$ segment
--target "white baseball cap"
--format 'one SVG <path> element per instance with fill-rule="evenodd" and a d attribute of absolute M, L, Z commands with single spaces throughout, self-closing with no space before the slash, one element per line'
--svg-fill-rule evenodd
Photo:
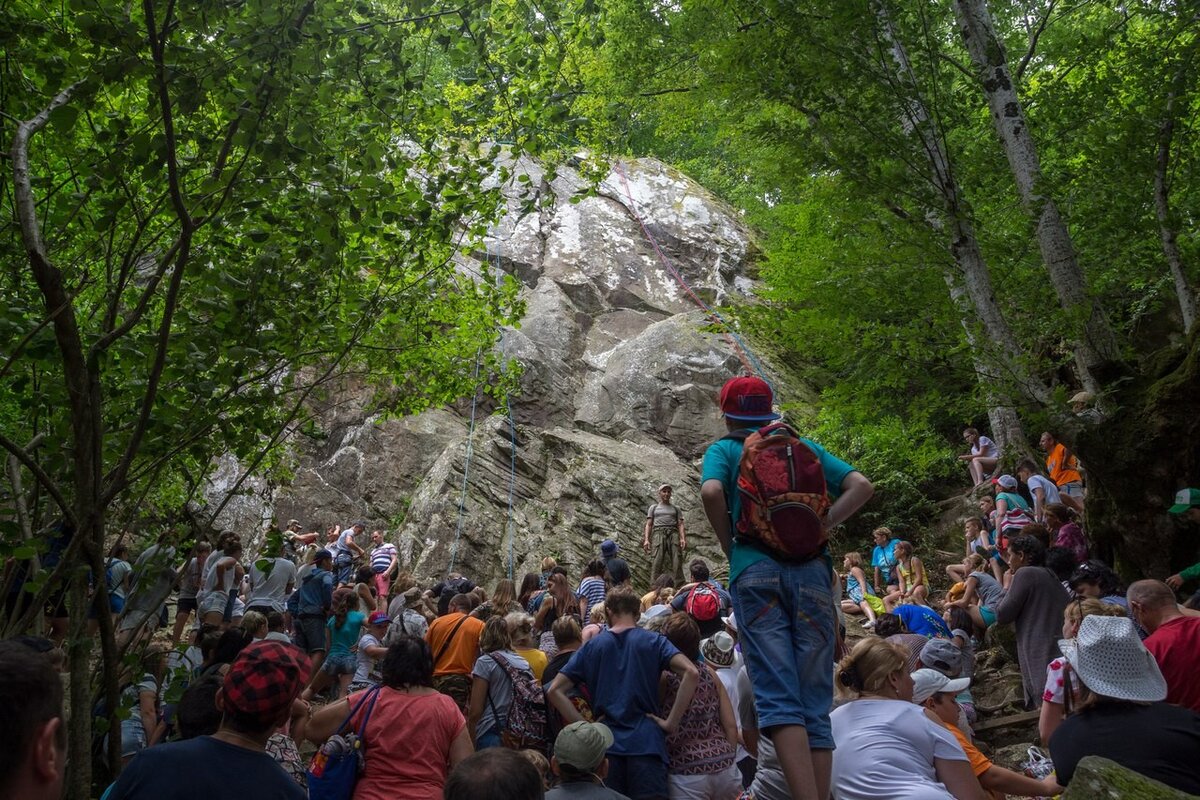
<path fill-rule="evenodd" d="M 968 688 L 970 684 L 970 678 L 951 679 L 934 669 L 924 668 L 911 673 L 914 684 L 912 703 L 923 704 L 925 700 L 938 693 L 950 693 L 957 694 Z"/>

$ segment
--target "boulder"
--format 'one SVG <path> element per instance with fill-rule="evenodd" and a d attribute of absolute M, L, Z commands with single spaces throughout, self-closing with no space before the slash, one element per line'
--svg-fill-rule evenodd
<path fill-rule="evenodd" d="M 1094 756 L 1087 756 L 1079 762 L 1069 785 L 1061 796 L 1061 800 L 1186 800 L 1195 796 L 1176 789 L 1126 768 L 1110 760 Z"/>
<path fill-rule="evenodd" d="M 311 403 L 315 424 L 291 436 L 286 471 L 254 485 L 231 526 L 251 534 L 251 550 L 270 521 L 296 517 L 311 529 L 358 519 L 385 529 L 401 550 L 403 565 L 423 580 L 443 575 L 452 567 L 484 583 L 534 570 L 543 556 L 552 555 L 577 575 L 607 537 L 619 541 L 639 587 L 650 582 L 649 559 L 640 549 L 642 525 L 659 483 L 672 482 L 687 527 L 690 553 L 707 557 L 718 575 L 728 570 L 699 504 L 699 461 L 705 446 L 725 432 L 715 400 L 722 382 L 744 370 L 743 361 L 702 305 L 752 300 L 754 240 L 735 212 L 678 171 L 651 159 L 621 161 L 590 196 L 578 197 L 587 181 L 567 165 L 550 180 L 541 165 L 524 160 L 503 162 L 514 178 L 500 186 L 506 210 L 475 253 L 459 257 L 464 274 L 478 273 L 484 262 L 517 278 L 526 310 L 519 327 L 503 330 L 496 347 L 521 365 L 520 393 L 510 398 L 511 417 L 480 401 L 471 420 L 471 399 L 401 419 L 388 416 L 387 398 L 350 380 Z M 205 495 L 209 509 L 219 502 L 239 471 L 230 463 Z M 789 401 L 802 392 L 766 361 L 767 376 Z"/>

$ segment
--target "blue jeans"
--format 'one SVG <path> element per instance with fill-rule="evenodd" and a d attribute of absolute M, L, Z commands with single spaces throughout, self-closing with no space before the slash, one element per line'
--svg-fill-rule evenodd
<path fill-rule="evenodd" d="M 732 588 L 740 642 L 754 690 L 755 706 L 762 731 L 784 725 L 799 725 L 806 728 L 811 749 L 834 749 L 829 715 L 832 704 L 836 621 L 833 606 L 831 566 L 824 556 L 800 564 L 782 563 L 767 559 L 753 563 L 741 572 Z"/>
<path fill-rule="evenodd" d="M 475 746 L 477 751 L 501 746 L 501 739 L 500 732 L 494 727 L 483 733 L 477 736 Z"/>
<path fill-rule="evenodd" d="M 609 754 L 609 771 L 605 779 L 605 784 L 608 788 L 625 795 L 632 800 L 666 800 L 669 795 L 668 772 L 666 764 L 659 755 L 648 755 L 626 756 Z"/>
<path fill-rule="evenodd" d="M 335 582 L 343 584 L 348 584 L 353 583 L 354 572 L 353 567 L 353 557 L 348 553 L 342 553 L 337 556 L 334 561 L 334 566 Z"/>

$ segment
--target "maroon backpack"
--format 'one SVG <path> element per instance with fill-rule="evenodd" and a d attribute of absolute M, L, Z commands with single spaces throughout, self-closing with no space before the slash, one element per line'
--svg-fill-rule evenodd
<path fill-rule="evenodd" d="M 820 554 L 828 539 L 824 524 L 824 517 L 831 504 L 818 455 L 786 423 L 776 422 L 752 432 L 738 431 L 725 437 L 743 441 L 737 484 L 741 499 L 740 517 L 733 522 L 738 541 L 753 543 L 785 561 L 803 561 Z"/>

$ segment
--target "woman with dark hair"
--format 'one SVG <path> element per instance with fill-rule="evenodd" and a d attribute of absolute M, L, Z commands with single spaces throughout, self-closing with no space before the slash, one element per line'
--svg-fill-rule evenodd
<path fill-rule="evenodd" d="M 662 573 L 652 583 L 650 591 L 645 594 L 641 597 L 641 611 L 643 612 L 660 602 L 659 597 L 662 589 L 675 589 L 675 580 L 673 575 L 669 573 Z"/>
<path fill-rule="evenodd" d="M 399 797 L 414 800 L 441 800 L 445 781 L 450 770 L 473 752 L 465 721 L 454 700 L 432 689 L 433 658 L 427 642 L 419 638 L 401 637 L 388 648 L 380 667 L 382 682 L 362 735 L 366 743 L 364 769 L 355 787 L 354 800 L 388 800 Z M 306 738 L 319 744 L 327 740 L 350 715 L 346 729 L 359 730 L 370 699 L 359 707 L 367 692 L 361 692 L 325 706 L 314 713 L 306 728 Z"/>
<path fill-rule="evenodd" d="M 1091 560 L 1081 564 L 1073 571 L 1069 580 L 1069 586 L 1079 597 L 1096 599 L 1102 602 L 1118 606 L 1128 612 L 1129 606 L 1119 578 L 1112 569 L 1101 561 Z"/>
<path fill-rule="evenodd" d="M 522 579 L 517 600 L 528 613 L 533 614 L 537 611 L 536 600 L 542 595 L 542 577 L 537 573 L 526 573 Z"/>
<path fill-rule="evenodd" d="M 584 566 L 583 575 L 577 591 L 580 621 L 588 620 L 591 607 L 595 605 L 603 605 L 607 590 L 607 586 L 604 579 L 606 567 L 604 561 L 598 559 L 594 559 Z"/>
<path fill-rule="evenodd" d="M 1076 562 L 1080 563 L 1087 559 L 1088 551 L 1088 543 L 1080 525 L 1075 520 L 1077 515 L 1073 509 L 1062 503 L 1048 503 L 1044 510 L 1044 523 L 1050 532 L 1054 547 L 1066 548 L 1070 550 Z"/>
<path fill-rule="evenodd" d="M 997 624 L 1014 624 L 1017 643 L 1017 651 L 1027 707 L 1036 709 L 1041 704 L 1046 666 L 1060 655 L 1058 642 L 1064 610 L 1070 599 L 1055 573 L 1045 566 L 1046 549 L 1039 540 L 1031 536 L 1017 535 L 1008 542 L 1007 556 L 1013 576 L 1006 595 L 994 610 Z"/>

